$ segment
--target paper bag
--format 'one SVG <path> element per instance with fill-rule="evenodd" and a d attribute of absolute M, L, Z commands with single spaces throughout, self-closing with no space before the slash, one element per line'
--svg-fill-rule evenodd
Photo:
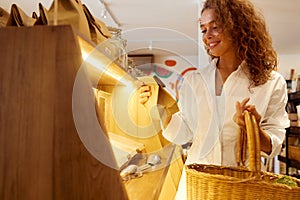
<path fill-rule="evenodd" d="M 9 17 L 9 13 L 7 11 L 0 7 L 0 28 L 3 27 L 5 27 L 7 23 Z"/>
<path fill-rule="evenodd" d="M 137 92 L 136 97 L 131 98 L 134 99 L 129 104 L 129 108 L 130 116 L 137 126 L 146 127 L 150 127 L 142 130 L 147 132 L 143 132 L 142 135 L 155 135 L 161 131 L 161 125 L 167 126 L 163 123 L 169 123 L 165 119 L 169 118 L 175 113 L 179 110 L 176 100 L 170 95 L 170 93 L 157 83 L 154 78 L 149 76 L 139 77 L 139 81 L 141 81 L 145 84 L 151 86 L 151 95 L 149 99 L 144 105 L 139 102 L 139 92 Z"/>
<path fill-rule="evenodd" d="M 80 32 L 84 34 L 88 39 L 91 39 L 90 34 L 88 22 L 83 10 L 81 1 L 79 0 L 57 0 L 57 14 L 56 18 L 57 24 L 71 24 L 76 29 Z M 49 16 L 48 23 L 50 25 L 54 25 L 55 19 L 54 20 L 55 11 L 55 7 L 54 3 L 55 1 L 54 0 L 48 12 L 48 18 Z"/>
<path fill-rule="evenodd" d="M 49 17 L 48 16 L 48 12 L 46 8 L 40 3 L 39 4 L 39 15 L 40 13 L 39 17 L 35 18 L 37 19 L 34 25 L 48 25 L 48 21 Z"/>
<path fill-rule="evenodd" d="M 24 26 L 32 26 L 35 22 L 37 20 L 29 16 L 20 8 L 15 4 L 12 4 L 10 14 L 6 25 L 9 26 L 15 26 L 19 27 Z"/>
<path fill-rule="evenodd" d="M 37 19 L 38 19 L 38 16 L 36 12 L 33 12 L 32 14 L 32 18 Z"/>
<path fill-rule="evenodd" d="M 87 19 L 89 27 L 91 39 L 94 43 L 98 44 L 104 41 L 109 38 L 111 38 L 111 34 L 105 24 L 101 21 L 97 19 L 97 20 L 95 19 L 89 10 L 86 5 L 83 4 L 83 10 Z"/>

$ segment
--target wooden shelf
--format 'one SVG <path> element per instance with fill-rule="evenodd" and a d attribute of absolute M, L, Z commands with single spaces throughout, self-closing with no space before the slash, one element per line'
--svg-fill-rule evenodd
<path fill-rule="evenodd" d="M 288 93 L 288 101 L 293 102 L 297 101 L 298 103 L 300 100 L 300 92 L 298 91 L 299 92 Z"/>
<path fill-rule="evenodd" d="M 183 162 L 179 156 L 169 167 L 147 174 L 140 179 L 128 181 L 125 185 L 119 176 L 120 171 L 104 164 L 94 157 L 82 142 L 74 122 L 72 98 L 75 79 L 83 61 L 82 49 L 80 47 L 84 45 L 89 46 L 89 41 L 79 39 L 80 35 L 69 24 L 59 26 L 9 27 L 0 29 L 0 67 L 0 101 L 1 105 L 0 118 L 0 178 L 0 198 L 5 199 L 100 199 L 136 199 L 135 195 L 148 200 L 150 196 L 156 199 L 166 199 L 174 197 L 179 183 Z M 112 85 L 116 84 L 116 80 L 111 77 L 104 76 L 99 80 L 93 71 L 87 71 L 87 76 L 93 80 L 93 86 L 100 88 L 107 92 L 111 91 Z M 133 77 L 127 76 L 120 67 L 116 66 L 106 70 L 127 80 L 134 81 Z M 102 147 L 105 151 L 105 155 L 115 161 L 115 157 L 110 143 L 102 142 Z M 93 102 L 96 107 L 93 95 L 81 97 L 80 102 Z M 80 117 L 88 121 L 90 115 L 86 112 L 80 112 Z M 103 60 L 107 59 L 101 52 L 93 56 L 98 58 L 103 55 Z M 157 136 L 154 141 L 162 140 Z"/>
<path fill-rule="evenodd" d="M 296 160 L 290 159 L 288 160 L 289 164 L 289 167 L 294 167 L 300 169 L 300 162 Z M 279 155 L 278 158 L 278 160 L 282 162 L 287 163 L 287 161 L 286 157 Z"/>
<path fill-rule="evenodd" d="M 292 126 L 288 128 L 287 129 L 287 134 L 289 134 L 289 136 L 294 137 L 300 137 L 300 127 L 298 126 Z"/>
<path fill-rule="evenodd" d="M 171 156 L 167 158 L 162 158 L 163 163 L 160 164 L 165 167 L 161 167 L 149 173 L 146 173 L 140 178 L 133 179 L 125 182 L 125 186 L 128 193 L 129 199 L 154 199 L 158 200 L 173 199 L 175 198 L 176 193 L 180 178 L 183 165 L 181 154 L 181 148 L 178 146 L 170 145 L 163 151 L 165 155 L 171 154 Z"/>
<path fill-rule="evenodd" d="M 300 169 L 300 162 L 296 160 L 290 159 L 289 152 L 290 154 L 289 149 L 290 145 L 289 142 L 289 138 L 293 137 L 297 137 L 300 138 L 300 127 L 298 126 L 291 126 L 288 128 L 286 128 L 285 143 L 285 149 L 286 153 L 285 156 L 278 156 L 279 161 L 286 163 L 286 174 L 289 175 L 289 169 L 290 167 L 294 167 L 298 169 Z M 288 113 L 297 115 L 297 111 L 296 106 L 300 104 L 300 92 L 296 92 L 292 93 L 288 93 L 288 103 L 286 109 Z"/>
<path fill-rule="evenodd" d="M 1 93 L 0 101 L 1 105 L 0 118 L 0 178 L 0 199 L 123 199 L 128 199 L 126 192 L 118 171 L 105 165 L 93 157 L 87 150 L 80 139 L 75 126 L 72 113 L 72 94 L 75 77 L 82 63 L 82 56 L 76 33 L 70 25 L 57 26 L 14 27 L 0 28 L 0 56 L 0 89 Z M 107 151 L 107 155 L 113 157 L 111 146 L 106 143 L 103 147 Z M 85 112 L 81 116 L 85 118 Z M 90 100 L 88 96 L 84 98 Z"/>

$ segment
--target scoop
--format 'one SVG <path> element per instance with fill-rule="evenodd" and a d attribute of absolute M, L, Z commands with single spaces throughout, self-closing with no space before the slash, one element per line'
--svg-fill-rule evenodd
<path fill-rule="evenodd" d="M 147 163 L 139 167 L 138 166 L 138 171 L 144 171 L 158 164 L 159 162 L 160 164 L 161 158 L 159 155 L 155 154 L 152 154 L 148 156 Z"/>
<path fill-rule="evenodd" d="M 133 174 L 137 172 L 138 167 L 139 166 L 135 165 L 131 164 L 133 165 L 129 165 L 121 171 L 120 176 L 123 178 L 127 177 L 129 175 Z"/>

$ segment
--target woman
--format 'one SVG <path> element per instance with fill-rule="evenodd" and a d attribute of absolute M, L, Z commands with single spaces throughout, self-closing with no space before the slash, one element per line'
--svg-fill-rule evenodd
<path fill-rule="evenodd" d="M 275 71 L 277 66 L 277 56 L 275 51 L 263 17 L 255 10 L 253 5 L 247 0 L 206 0 L 201 11 L 200 27 L 202 32 L 202 40 L 211 59 L 209 66 L 191 73 L 185 77 L 180 91 L 179 102 L 180 111 L 172 116 L 163 134 L 168 140 L 181 145 L 191 140 L 192 144 L 185 164 L 199 163 L 206 164 L 214 164 L 228 166 L 236 166 L 236 148 L 239 129 L 245 129 L 243 111 L 248 110 L 254 115 L 259 125 L 259 129 L 262 154 L 268 158 L 272 158 L 279 153 L 285 134 L 285 128 L 289 126 L 289 122 L 285 108 L 287 101 L 287 93 L 285 79 Z M 141 87 L 141 102 L 144 103 L 148 99 L 147 87 Z M 184 187 L 178 190 L 185 192 Z M 178 198 L 186 196 L 180 194 Z"/>

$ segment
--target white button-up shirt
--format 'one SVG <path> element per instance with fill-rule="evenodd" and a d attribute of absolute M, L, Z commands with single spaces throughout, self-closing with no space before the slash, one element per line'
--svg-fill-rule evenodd
<path fill-rule="evenodd" d="M 285 108 L 287 101 L 287 91 L 285 79 L 277 72 L 272 72 L 272 78 L 262 85 L 249 89 L 249 81 L 241 65 L 228 77 L 223 86 L 223 90 L 221 96 L 215 97 L 215 88 L 216 58 L 208 67 L 195 71 L 184 78 L 179 94 L 179 107 L 180 111 L 174 114 L 168 126 L 163 132 L 164 137 L 170 141 L 179 144 L 183 144 L 192 140 L 192 144 L 187 159 L 186 164 L 198 163 L 207 164 L 218 164 L 230 166 L 236 166 L 236 160 L 235 155 L 237 143 L 238 126 L 233 120 L 233 116 L 235 112 L 235 103 L 244 99 L 250 97 L 249 104 L 254 104 L 261 117 L 260 127 L 270 135 L 272 143 L 272 152 L 268 157 L 273 157 L 280 152 L 281 146 L 285 136 L 285 129 L 290 123 Z"/>

